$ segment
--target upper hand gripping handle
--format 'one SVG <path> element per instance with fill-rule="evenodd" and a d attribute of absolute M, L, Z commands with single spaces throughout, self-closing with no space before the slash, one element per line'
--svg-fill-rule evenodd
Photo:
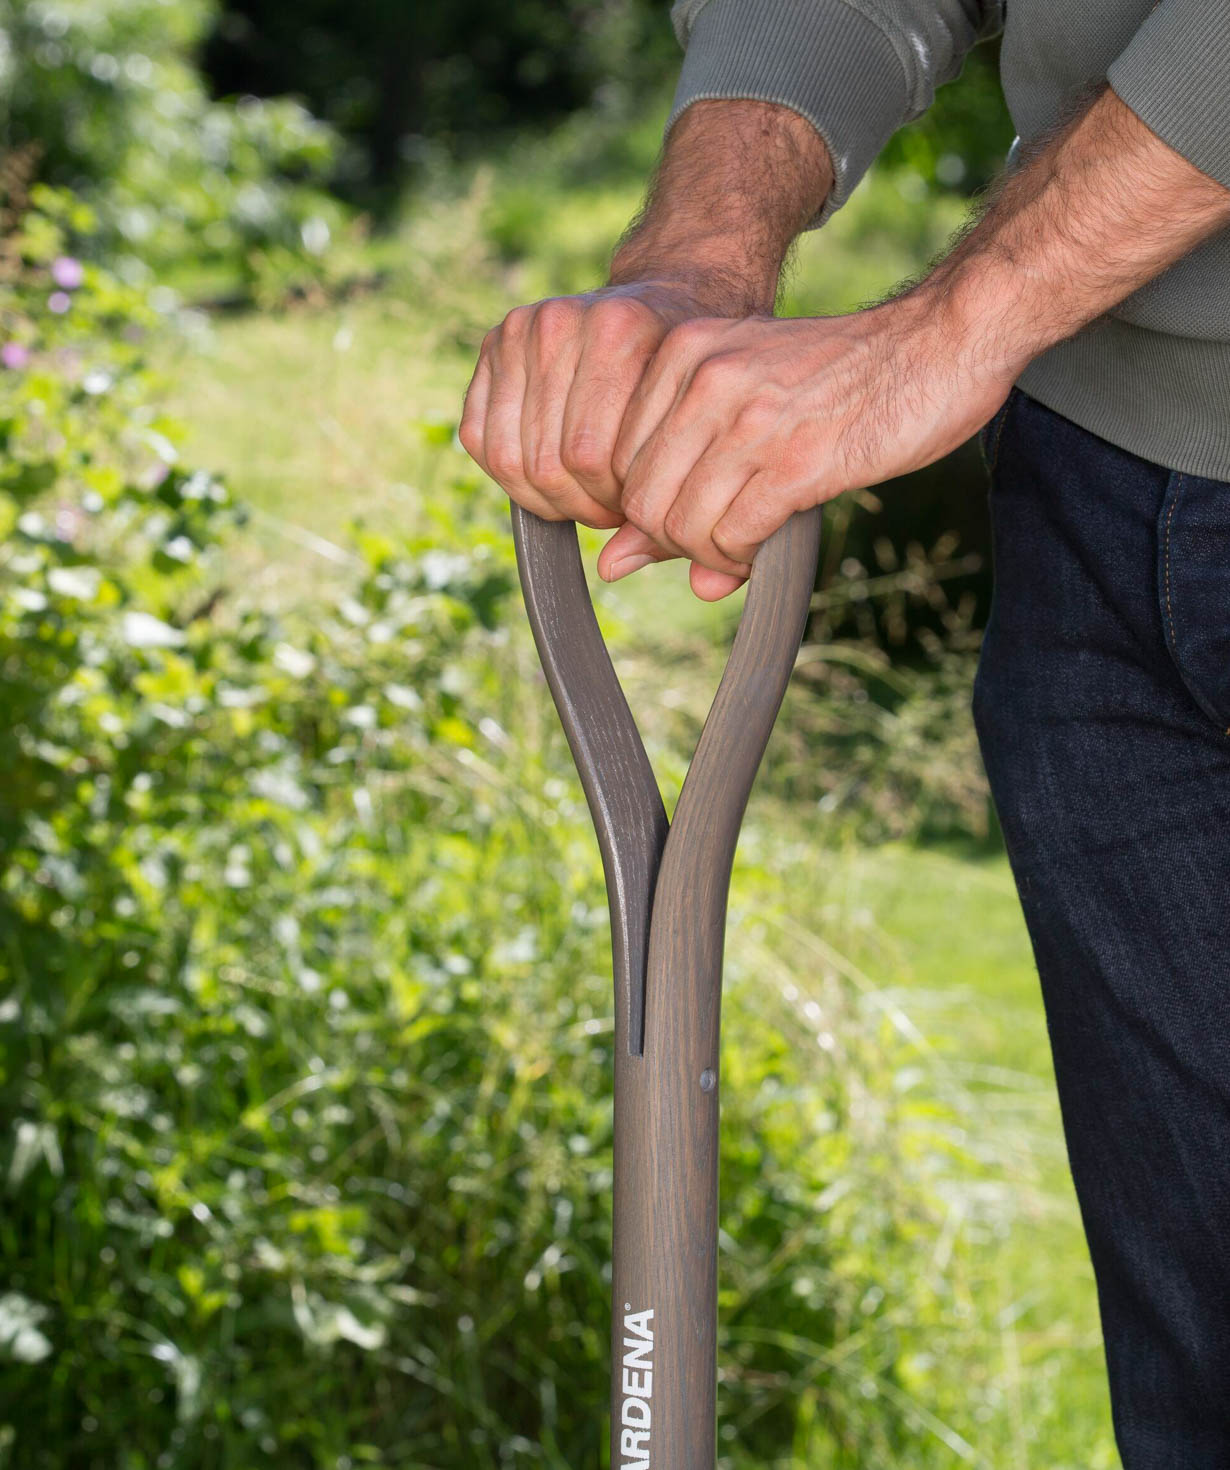
<path fill-rule="evenodd" d="M 691 895 L 720 920 L 724 915 L 726 886 L 743 811 L 795 661 L 813 590 L 820 531 L 820 508 L 797 513 L 760 548 L 754 561 L 745 606 L 726 668 L 682 790 L 671 834 L 650 764 L 593 614 L 573 522 L 548 522 L 514 504 L 512 516 L 519 572 L 535 641 L 593 816 L 603 857 L 611 911 L 616 989 L 616 1034 L 630 1053 L 641 1054 L 644 1045 L 646 967 L 652 914 L 655 928 L 681 923 Z"/>

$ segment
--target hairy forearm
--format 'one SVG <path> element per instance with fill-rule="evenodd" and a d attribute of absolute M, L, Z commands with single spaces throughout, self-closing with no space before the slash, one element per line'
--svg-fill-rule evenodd
<path fill-rule="evenodd" d="M 1170 148 L 1108 91 L 1006 179 L 976 223 L 924 279 L 880 306 L 839 317 L 771 319 L 782 264 L 796 235 L 820 208 L 833 182 L 826 146 L 809 124 L 788 109 L 754 102 L 696 102 L 675 125 L 644 211 L 616 250 L 609 289 L 517 309 L 485 338 L 459 431 L 464 445 L 519 503 L 540 514 L 618 528 L 599 559 L 601 575 L 614 579 L 662 557 L 686 554 L 693 562 L 692 585 L 701 597 L 724 596 L 746 575 L 757 549 L 793 511 L 933 463 L 989 420 L 1030 360 L 1099 316 L 1230 222 L 1230 192 Z"/>
<path fill-rule="evenodd" d="M 909 294 L 940 314 L 954 340 L 970 345 L 975 360 L 1000 373 L 1016 374 L 1038 355 L 1115 306 L 1209 236 L 1230 225 L 1230 190 L 1203 174 L 1159 138 L 1109 89 L 1003 182 L 979 220 L 935 270 Z"/>
<path fill-rule="evenodd" d="M 936 462 L 989 420 L 1030 360 L 1106 311 L 1230 221 L 1230 192 L 1182 159 L 1108 91 L 1007 178 L 977 222 L 925 278 L 877 307 L 842 316 L 780 320 L 765 316 L 789 242 L 822 197 L 823 170 L 781 140 L 771 169 L 751 126 L 731 150 L 710 131 L 684 134 L 668 158 L 644 218 L 617 255 L 615 278 L 692 282 L 703 271 L 732 272 L 731 291 L 745 291 L 743 310 L 709 305 L 706 318 L 685 319 L 662 337 L 628 397 L 609 458 L 622 523 L 599 557 L 600 574 L 613 580 L 674 554 L 693 560 L 692 587 L 703 597 L 724 596 L 746 576 L 757 550 L 792 512 Z"/>
<path fill-rule="evenodd" d="M 819 209 L 833 184 L 828 150 L 812 126 L 789 108 L 753 101 L 706 100 L 693 104 L 673 127 L 643 210 L 617 248 L 611 267 L 611 285 L 654 279 L 674 281 L 698 291 L 716 316 L 772 311 L 782 266 L 796 236 Z"/>

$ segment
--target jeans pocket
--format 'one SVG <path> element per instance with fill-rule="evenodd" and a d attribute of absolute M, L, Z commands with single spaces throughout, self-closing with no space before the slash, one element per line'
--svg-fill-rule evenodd
<path fill-rule="evenodd" d="M 1201 709 L 1219 728 L 1230 735 L 1230 487 L 1228 483 L 1176 472 L 1170 479 L 1158 519 L 1158 592 L 1164 633 L 1170 656 L 1186 687 Z"/>
<path fill-rule="evenodd" d="M 978 433 L 977 438 L 987 470 L 993 475 L 997 466 L 1000 443 L 1007 418 L 1019 391 L 1014 387 L 1002 405 Z"/>

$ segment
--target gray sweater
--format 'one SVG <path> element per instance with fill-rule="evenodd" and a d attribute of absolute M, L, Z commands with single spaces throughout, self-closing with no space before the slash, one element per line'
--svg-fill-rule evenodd
<path fill-rule="evenodd" d="M 836 183 L 821 219 L 841 205 L 897 127 L 927 110 L 937 86 L 956 75 L 968 50 L 982 37 L 1003 28 L 1002 81 L 1015 128 L 1026 143 L 1051 129 L 1090 86 L 1104 80 L 1150 128 L 1203 172 L 1230 188 L 1230 0 L 827 0 L 825 0 L 678 0 L 672 15 L 686 54 L 671 119 L 700 98 L 752 98 L 785 104 L 810 120 L 830 147 Z M 1118 446 L 1175 470 L 1230 481 L 1230 230 L 1211 238 L 1108 314 L 1031 363 L 1019 381 L 1024 391 Z"/>

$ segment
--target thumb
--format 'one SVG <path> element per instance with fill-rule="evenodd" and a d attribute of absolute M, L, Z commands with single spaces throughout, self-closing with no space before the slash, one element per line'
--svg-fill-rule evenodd
<path fill-rule="evenodd" d="M 670 559 L 673 554 L 665 550 L 630 522 L 625 522 L 606 543 L 599 555 L 597 566 L 600 577 L 606 582 L 615 582 L 654 562 Z"/>

